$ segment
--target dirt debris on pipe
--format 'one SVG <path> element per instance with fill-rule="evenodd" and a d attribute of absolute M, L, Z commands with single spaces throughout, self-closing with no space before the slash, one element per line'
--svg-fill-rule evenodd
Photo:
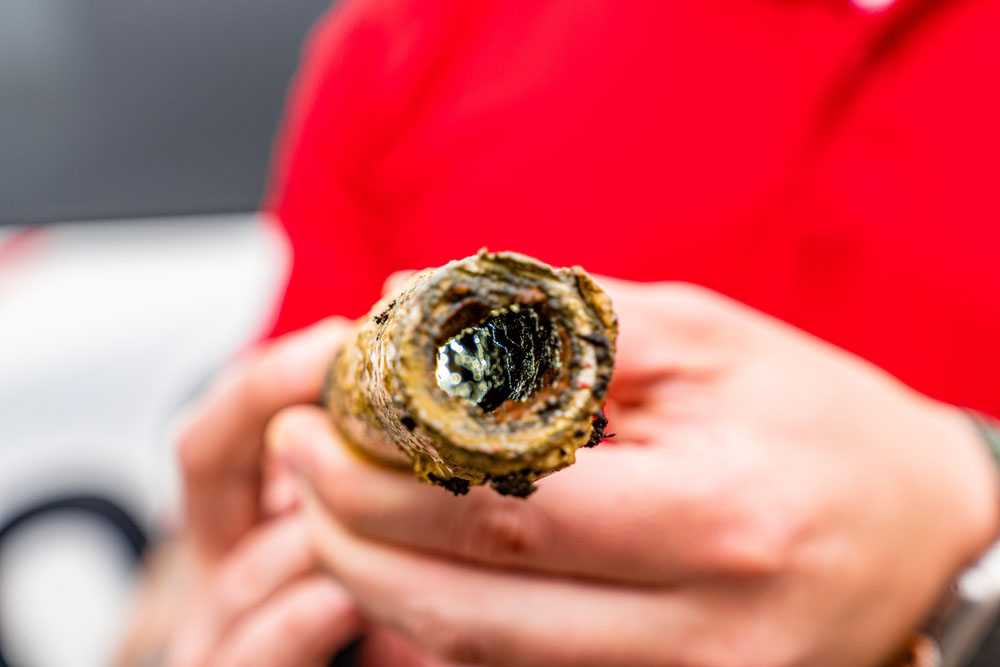
<path fill-rule="evenodd" d="M 331 364 L 324 400 L 339 431 L 350 444 L 381 463 L 412 468 L 417 477 L 461 496 L 473 485 L 489 484 L 501 494 L 525 497 L 534 491 L 535 481 L 574 463 L 577 449 L 595 445 L 605 437 L 602 404 L 612 376 L 618 323 L 609 298 L 581 267 L 554 268 L 528 256 L 511 252 L 490 253 L 484 249 L 475 255 L 414 274 L 395 294 L 386 295 L 359 321 Z"/>

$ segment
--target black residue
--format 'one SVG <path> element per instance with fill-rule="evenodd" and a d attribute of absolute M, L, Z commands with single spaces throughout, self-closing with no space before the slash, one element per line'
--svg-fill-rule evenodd
<path fill-rule="evenodd" d="M 383 311 L 379 314 L 374 316 L 374 320 L 376 324 L 380 325 L 384 324 L 387 320 L 390 313 L 396 304 L 396 300 L 394 298 Z"/>
<path fill-rule="evenodd" d="M 602 410 L 593 416 L 592 431 L 589 441 L 582 446 L 587 447 L 593 447 L 597 445 L 606 438 L 613 437 L 614 434 L 606 434 L 605 430 L 609 421 Z"/>
<path fill-rule="evenodd" d="M 500 494 L 524 498 L 530 495 L 536 490 L 532 482 L 531 477 L 534 472 L 530 469 L 526 468 L 509 474 L 492 477 L 490 484 Z"/>
<path fill-rule="evenodd" d="M 542 409 L 538 412 L 538 416 L 542 419 L 547 421 L 551 416 L 560 406 L 560 400 L 553 398 L 552 399 L 548 399 Z"/>
<path fill-rule="evenodd" d="M 595 347 L 595 357 L 598 364 L 602 364 L 610 358 L 611 350 L 611 345 L 607 338 L 601 334 L 594 333 L 582 334 L 580 337 L 590 343 Z"/>
<path fill-rule="evenodd" d="M 469 490 L 469 481 L 458 477 L 453 477 L 446 479 L 437 476 L 432 473 L 428 473 L 428 479 L 432 482 L 440 486 L 458 496 L 467 494 Z"/>

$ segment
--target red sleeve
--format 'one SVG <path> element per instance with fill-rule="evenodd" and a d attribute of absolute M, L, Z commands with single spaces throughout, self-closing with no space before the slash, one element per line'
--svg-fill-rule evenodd
<path fill-rule="evenodd" d="M 292 251 L 292 266 L 285 293 L 271 336 L 300 328 L 333 313 L 357 318 L 378 298 L 383 280 L 396 266 L 378 249 L 392 232 L 388 221 L 365 194 L 365 144 L 371 140 L 371 119 L 365 114 L 365 95 L 380 56 L 378 29 L 370 22 L 369 2 L 342 2 L 315 26 L 308 39 L 299 72 L 292 87 L 277 145 L 272 184 L 264 208 L 279 219 L 288 237 Z"/>

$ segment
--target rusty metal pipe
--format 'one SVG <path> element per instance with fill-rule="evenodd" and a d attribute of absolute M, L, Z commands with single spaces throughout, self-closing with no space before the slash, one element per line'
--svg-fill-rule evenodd
<path fill-rule="evenodd" d="M 617 323 L 609 298 L 581 267 L 557 269 L 519 253 L 481 251 L 476 255 L 417 273 L 395 294 L 384 296 L 357 325 L 332 362 L 324 400 L 339 431 L 351 444 L 382 463 L 412 467 L 418 478 L 463 495 L 471 485 L 489 484 L 500 493 L 525 497 L 534 490 L 533 481 L 574 463 L 577 448 L 600 442 L 606 422 L 600 410 L 613 370 Z"/>

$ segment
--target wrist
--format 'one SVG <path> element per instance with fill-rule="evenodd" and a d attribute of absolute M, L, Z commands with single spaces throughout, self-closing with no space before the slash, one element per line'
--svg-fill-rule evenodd
<path fill-rule="evenodd" d="M 944 449 L 951 463 L 957 464 L 954 474 L 967 485 L 953 496 L 958 503 L 951 507 L 957 525 L 964 527 L 958 541 L 962 548 L 959 552 L 960 569 L 923 625 L 923 634 L 911 648 L 907 658 L 896 667 L 977 667 L 996 664 L 998 635 L 996 627 L 1000 611 L 1000 544 L 997 540 L 1000 522 L 1000 430 L 994 422 L 974 413 L 949 408 L 948 421 L 956 431 Z M 989 474 L 975 474 L 984 470 Z"/>
<path fill-rule="evenodd" d="M 959 530 L 956 541 L 956 571 L 963 569 L 978 560 L 1000 537 L 1000 466 L 982 431 L 977 428 L 968 411 L 950 406 L 945 408 L 944 434 L 940 443 L 942 471 L 949 475 L 952 515 Z"/>

